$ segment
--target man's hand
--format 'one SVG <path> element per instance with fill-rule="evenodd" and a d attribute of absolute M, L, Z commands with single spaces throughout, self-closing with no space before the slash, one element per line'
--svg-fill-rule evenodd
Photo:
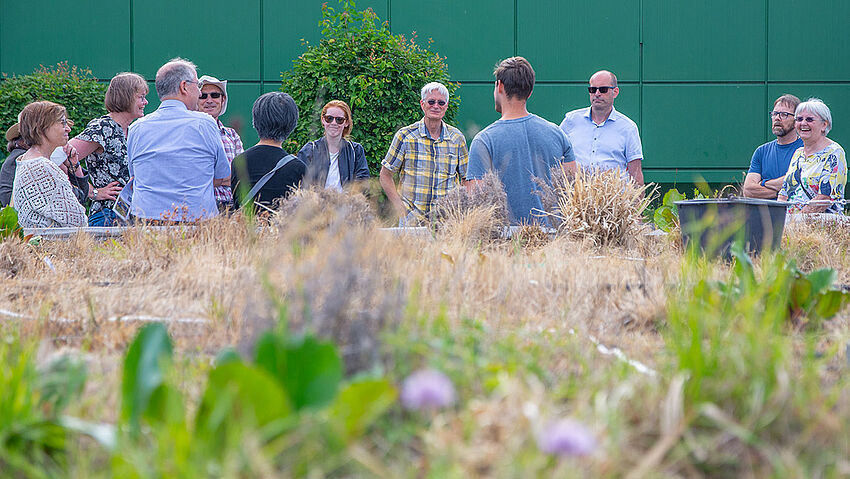
<path fill-rule="evenodd" d="M 112 182 L 104 187 L 97 189 L 97 195 L 94 196 L 93 200 L 101 201 L 106 200 L 116 200 L 118 196 L 123 188 L 118 182 Z M 93 191 L 94 189 L 91 185 L 88 191 Z"/>
<path fill-rule="evenodd" d="M 765 186 L 761 185 L 762 178 L 760 174 L 756 173 L 748 173 L 744 181 L 743 192 L 745 197 L 768 199 L 776 199 L 784 181 L 784 177 L 777 178 L 765 181 Z"/>
<path fill-rule="evenodd" d="M 399 218 L 404 218 L 407 213 L 406 208 L 403 203 L 400 196 L 397 191 L 393 176 L 393 172 L 385 167 L 382 166 L 379 176 L 379 181 L 387 197 Z"/>

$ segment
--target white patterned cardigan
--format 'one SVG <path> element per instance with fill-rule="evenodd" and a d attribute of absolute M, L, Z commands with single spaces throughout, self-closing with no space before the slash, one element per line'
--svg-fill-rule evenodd
<path fill-rule="evenodd" d="M 22 160 L 18 157 L 13 188 L 12 203 L 18 214 L 19 223 L 23 227 L 84 227 L 87 223 L 85 209 L 76 198 L 66 174 L 50 159 L 43 157 Z"/>

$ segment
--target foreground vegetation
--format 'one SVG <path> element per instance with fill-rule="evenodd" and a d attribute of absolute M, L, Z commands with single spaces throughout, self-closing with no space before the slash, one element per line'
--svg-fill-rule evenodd
<path fill-rule="evenodd" d="M 457 232 L 483 231 L 480 215 L 455 216 L 431 235 L 397 234 L 381 229 L 363 195 L 303 191 L 260 229 L 249 217 L 222 218 L 185 231 L 130 230 L 118 239 L 97 242 L 87 235 L 32 245 L 13 237 L 0 244 L 0 271 L 4 276 L 0 310 L 0 471 L 6 477 L 838 477 L 850 474 L 850 401 L 848 383 L 848 317 L 841 290 L 850 281 L 849 232 L 845 226 L 795 223 L 787 229 L 781 252 L 723 262 L 683 252 L 675 236 L 638 236 L 629 241 L 595 242 L 593 236 L 561 233 L 551 240 L 526 234 L 509 241 Z"/>

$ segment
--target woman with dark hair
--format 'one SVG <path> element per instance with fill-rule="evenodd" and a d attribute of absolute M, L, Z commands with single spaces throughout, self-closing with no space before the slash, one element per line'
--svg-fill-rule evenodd
<path fill-rule="evenodd" d="M 308 167 L 305 183 L 309 185 L 316 185 L 341 191 L 343 186 L 352 181 L 369 178 L 369 171 L 365 157 L 364 148 L 358 143 L 350 141 L 349 137 L 353 124 L 352 115 L 349 107 L 344 101 L 332 100 L 323 107 L 320 119 L 324 130 L 324 136 L 303 146 L 297 155 Z"/>
<path fill-rule="evenodd" d="M 29 146 L 22 139 L 20 135 L 20 123 L 15 123 L 6 131 L 7 149 L 9 154 L 4 161 L 0 173 L 0 206 L 4 207 L 9 205 L 11 198 L 16 166 L 16 159 L 28 150 Z"/>
<path fill-rule="evenodd" d="M 68 169 L 75 172 L 79 167 L 79 156 L 73 147 L 67 144 L 70 128 L 64 106 L 48 101 L 39 101 L 27 105 L 22 111 L 20 117 L 20 131 L 22 140 L 31 146 L 25 153 L 18 157 L 13 187 L 12 204 L 18 212 L 19 223 L 24 227 L 83 227 L 86 223 L 85 209 L 75 197 L 68 175 L 50 159 L 51 153 L 58 148 L 62 148 L 67 156 Z"/>
<path fill-rule="evenodd" d="M 149 90 L 147 83 L 140 75 L 125 72 L 117 74 L 111 81 L 107 90 L 104 101 L 108 114 L 90 121 L 84 131 L 69 141 L 85 160 L 93 187 L 89 189 L 89 197 L 93 200 L 90 209 L 91 216 L 88 221 L 90 226 L 112 226 L 117 224 L 115 213 L 111 209 L 120 191 L 129 181 L 127 149 L 127 134 L 130 123 L 136 119 L 144 116 L 144 108 L 147 103 L 146 96 Z"/>
<path fill-rule="evenodd" d="M 797 149 L 793 155 L 777 200 L 789 202 L 788 211 L 804 213 L 824 213 L 843 214 L 844 206 L 844 192 L 847 179 L 847 167 L 844 149 L 840 145 L 827 137 L 832 127 L 832 118 L 830 110 L 820 99 L 812 98 L 798 105 L 795 111 L 795 128 L 804 146 Z"/>
<path fill-rule="evenodd" d="M 276 199 L 288 196 L 292 189 L 298 187 L 306 171 L 306 166 L 302 161 L 282 150 L 282 144 L 295 128 L 298 120 L 298 108 L 290 95 L 282 92 L 270 92 L 261 96 L 254 102 L 252 110 L 253 125 L 260 139 L 256 145 L 236 157 L 231 165 L 232 173 L 231 184 L 233 188 L 234 200 L 237 205 L 252 199 L 258 204 L 268 208 Z M 271 171 L 275 171 L 253 195 L 248 194 Z"/>

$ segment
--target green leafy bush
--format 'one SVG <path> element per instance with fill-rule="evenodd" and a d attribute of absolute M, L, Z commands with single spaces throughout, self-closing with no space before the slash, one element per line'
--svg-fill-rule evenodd
<path fill-rule="evenodd" d="M 460 104 L 459 98 L 453 95 L 459 84 L 449 82 L 449 75 L 443 58 L 401 35 L 393 35 L 386 22 L 382 24 L 371 9 L 356 11 L 354 1 L 342 1 L 340 11 L 323 4 L 322 37 L 318 45 L 311 45 L 294 63 L 293 69 L 282 74 L 282 90 L 292 95 L 299 108 L 300 115 L 298 127 L 290 138 L 287 149 L 295 151 L 302 145 L 323 135 L 319 117 L 325 102 L 335 99 L 344 100 L 352 108 L 353 122 L 352 139 L 363 145 L 371 173 L 376 175 L 396 129 L 422 118 L 422 112 L 419 104 L 421 88 L 428 82 L 439 81 L 446 85 L 451 95 L 445 121 L 451 124 Z"/>
<path fill-rule="evenodd" d="M 105 114 L 104 99 L 107 86 L 98 82 L 89 69 L 82 69 L 75 66 L 68 66 L 67 62 L 61 62 L 55 66 L 47 67 L 42 66 L 30 75 L 8 77 L 4 74 L 3 80 L 0 84 L 0 129 L 5 132 L 12 124 L 16 123 L 19 112 L 30 102 L 44 100 L 52 101 L 64 105 L 68 112 L 68 118 L 74 122 L 71 134 L 72 137 L 82 131 L 90 120 Z"/>

